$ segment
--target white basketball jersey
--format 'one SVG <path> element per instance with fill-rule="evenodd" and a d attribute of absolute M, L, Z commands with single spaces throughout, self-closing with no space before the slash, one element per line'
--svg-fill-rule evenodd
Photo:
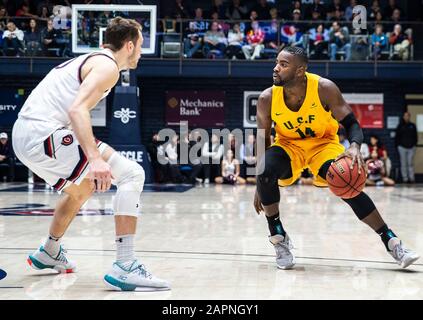
<path fill-rule="evenodd" d="M 115 61 L 111 52 L 105 49 L 98 52 L 83 55 L 65 62 L 51 70 L 47 75 L 37 86 L 31 93 L 25 102 L 18 116 L 21 119 L 28 120 L 36 123 L 37 132 L 33 133 L 35 139 L 44 139 L 57 129 L 65 127 L 69 129 L 71 124 L 68 111 L 76 98 L 82 80 L 80 75 L 82 67 L 89 58 L 95 55 L 105 55 Z M 104 93 L 103 98 L 107 96 L 110 90 Z"/>

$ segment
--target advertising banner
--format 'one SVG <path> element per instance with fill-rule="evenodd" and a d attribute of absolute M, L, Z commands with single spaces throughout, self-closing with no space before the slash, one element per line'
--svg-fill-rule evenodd
<path fill-rule="evenodd" d="M 224 117 L 225 95 L 225 91 L 166 91 L 166 123 L 168 126 L 177 125 L 182 121 L 188 121 L 188 127 L 220 127 L 224 126 Z"/>

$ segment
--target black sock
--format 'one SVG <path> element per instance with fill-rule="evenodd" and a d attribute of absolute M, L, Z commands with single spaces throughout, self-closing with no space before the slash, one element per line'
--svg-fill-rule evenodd
<path fill-rule="evenodd" d="M 376 231 L 380 236 L 387 250 L 389 251 L 388 243 L 391 238 L 396 237 L 397 237 L 393 232 L 391 229 L 390 230 L 386 224 L 384 224 L 381 228 Z"/>
<path fill-rule="evenodd" d="M 268 223 L 268 225 L 271 236 L 278 234 L 279 234 L 285 237 L 286 233 L 283 227 L 279 217 L 279 213 L 277 213 L 277 214 L 270 217 L 268 216 L 266 216 Z"/>

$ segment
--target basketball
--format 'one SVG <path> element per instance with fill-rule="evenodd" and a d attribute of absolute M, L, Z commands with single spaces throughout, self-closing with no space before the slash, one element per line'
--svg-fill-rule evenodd
<path fill-rule="evenodd" d="M 359 166 L 355 163 L 353 169 L 350 168 L 352 161 L 349 157 L 344 157 L 333 162 L 329 168 L 326 178 L 330 189 L 335 195 L 345 199 L 355 198 L 364 188 L 367 176 L 364 168 L 362 168 L 360 175 L 358 171 Z"/>

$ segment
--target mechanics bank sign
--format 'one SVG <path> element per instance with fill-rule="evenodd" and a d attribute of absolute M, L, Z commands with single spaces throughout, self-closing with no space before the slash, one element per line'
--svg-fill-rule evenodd
<path fill-rule="evenodd" d="M 188 121 L 188 126 L 199 127 L 209 127 L 224 126 L 224 117 L 225 95 L 225 91 L 166 91 L 166 121 L 168 126 L 179 125 L 181 121 Z"/>

